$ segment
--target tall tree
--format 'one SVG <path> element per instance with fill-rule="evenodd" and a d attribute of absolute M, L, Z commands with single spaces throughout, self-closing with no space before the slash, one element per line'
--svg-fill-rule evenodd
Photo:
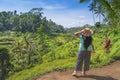
<path fill-rule="evenodd" d="M 93 1 L 89 0 L 79 0 L 80 3 L 92 1 L 90 2 L 94 3 L 95 2 L 96 3 L 97 13 L 101 14 L 102 16 L 104 12 L 104 16 L 107 20 L 108 18 L 108 20 L 110 23 L 114 23 L 119 22 L 120 23 L 119 11 L 120 9 L 119 10 L 120 5 L 119 7 L 120 1 L 118 0 L 91 0 Z M 114 5 L 115 7 L 115 8 L 113 7 Z M 115 23 L 114 25 L 116 25 Z M 117 6 L 115 6 L 115 5 L 116 5 Z M 101 8 L 101 6 L 102 6 L 102 7 Z"/>
<path fill-rule="evenodd" d="M 5 80 L 8 75 L 8 71 L 11 65 L 10 63 L 10 59 L 9 52 L 7 48 L 0 48 L 0 72 L 1 70 L 0 80 Z"/>
<path fill-rule="evenodd" d="M 37 15 L 41 18 L 43 13 L 42 10 L 44 9 L 40 8 L 34 8 L 29 11 L 31 12 L 36 15 Z"/>
<path fill-rule="evenodd" d="M 89 7 L 89 10 L 92 11 L 94 24 L 95 26 L 95 21 L 96 23 L 95 18 L 94 11 L 96 7 L 95 3 L 91 3 Z"/>

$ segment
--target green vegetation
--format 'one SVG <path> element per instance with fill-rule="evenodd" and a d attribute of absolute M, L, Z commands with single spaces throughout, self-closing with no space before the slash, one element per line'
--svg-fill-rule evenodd
<path fill-rule="evenodd" d="M 1 71 L 0 76 L 0 80 L 5 80 L 6 76 L 8 76 L 8 73 L 12 65 L 11 65 L 10 61 L 10 57 L 8 49 L 3 47 L 0 47 L 0 69 L 1 67 L 0 73 Z"/>
<path fill-rule="evenodd" d="M 93 14 L 98 14 L 100 19 L 100 15 L 105 14 L 103 15 L 107 22 L 105 23 L 101 23 L 101 19 L 98 23 L 97 21 L 94 26 L 91 26 L 87 24 L 81 27 L 68 28 L 64 28 L 63 26 L 57 24 L 50 20 L 47 20 L 46 17 L 42 17 L 42 8 L 34 8 L 29 11 L 29 12 L 25 13 L 17 14 L 17 11 L 11 12 L 12 11 L 4 12 L 6 11 L 0 12 L 0 47 L 0 78 L 2 80 L 8 79 L 6 80 L 33 80 L 33 79 L 46 73 L 54 71 L 71 69 L 75 68 L 75 65 L 77 57 L 79 43 L 79 39 L 75 37 L 73 33 L 76 31 L 80 30 L 85 27 L 90 27 L 94 32 L 93 38 L 94 40 L 95 52 L 96 53 L 92 54 L 91 61 L 91 68 L 93 67 L 97 67 L 109 64 L 109 63 L 118 59 L 120 59 L 120 46 L 119 48 L 120 40 L 119 42 L 120 36 L 119 38 L 120 32 L 120 22 L 119 11 L 120 11 L 117 3 L 120 3 L 119 0 L 111 0 L 110 2 L 106 0 L 99 0 L 96 2 L 93 0 L 89 7 Z M 112 43 L 109 54 L 106 54 L 103 47 L 103 43 L 106 35 L 108 35 L 111 40 Z M 87 0 L 80 0 L 80 2 L 89 1 Z M 36 13 L 35 11 L 36 10 L 40 13 Z"/>
<path fill-rule="evenodd" d="M 75 65 L 75 58 L 70 58 L 72 59 L 67 59 L 63 60 L 65 59 L 59 60 L 57 60 L 50 62 L 35 66 L 34 68 L 24 70 L 16 74 L 8 79 L 9 80 L 17 79 L 18 80 L 32 80 L 34 78 L 49 72 L 54 71 L 61 70 L 65 70 L 69 68 L 70 68 L 74 67 L 72 66 Z"/>
<path fill-rule="evenodd" d="M 28 68 L 25 69 L 10 76 L 8 79 L 9 80 L 15 79 L 20 80 L 32 80 L 43 74 L 48 73 L 53 71 L 62 70 L 67 70 L 73 68 L 75 68 L 75 64 L 76 62 L 78 49 L 79 39 L 78 39 L 72 35 L 66 35 L 65 37 L 65 34 L 61 34 L 57 36 L 51 39 L 50 38 L 48 43 L 47 41 L 47 44 L 49 49 L 47 53 L 41 55 L 42 57 L 42 63 L 37 63 L 34 67 Z M 118 36 L 120 33 L 120 31 L 118 31 L 118 28 L 113 30 L 111 33 L 111 28 L 103 26 L 98 32 L 93 35 L 95 48 L 95 53 L 92 54 L 91 63 L 91 68 L 94 67 L 98 67 L 109 64 L 111 62 L 115 61 L 115 60 L 120 58 L 120 50 L 119 43 L 120 43 L 119 39 L 120 37 Z M 110 53 L 106 54 L 103 48 L 103 44 L 105 37 L 108 33 L 112 43 L 112 45 L 110 49 L 111 51 Z M 109 31 L 105 31 L 109 29 Z M 112 34 L 109 34 L 110 33 Z M 33 57 L 32 58 L 33 60 Z"/>

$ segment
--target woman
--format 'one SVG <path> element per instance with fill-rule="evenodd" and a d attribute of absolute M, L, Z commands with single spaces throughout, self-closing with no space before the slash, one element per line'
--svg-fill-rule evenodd
<path fill-rule="evenodd" d="M 82 75 L 85 75 L 87 73 L 85 72 L 89 70 L 90 60 L 91 55 L 91 51 L 94 51 L 94 48 L 92 42 L 92 36 L 93 32 L 88 28 L 86 28 L 82 30 L 83 31 L 77 32 L 75 34 L 76 36 L 80 38 L 79 50 L 78 59 L 76 64 L 76 68 L 72 74 L 73 76 L 77 75 L 77 71 L 81 71 Z"/>

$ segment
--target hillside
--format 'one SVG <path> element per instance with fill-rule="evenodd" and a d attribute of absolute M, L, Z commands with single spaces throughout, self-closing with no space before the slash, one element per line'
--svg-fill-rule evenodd
<path fill-rule="evenodd" d="M 77 54 L 79 39 L 76 38 L 69 35 L 62 34 L 62 35 L 57 36 L 49 40 L 49 45 L 51 45 L 50 49 L 51 49 L 50 51 L 42 56 L 43 63 L 42 64 L 38 64 L 31 68 L 25 69 L 16 73 L 8 78 L 8 80 L 14 80 L 12 79 L 21 80 L 32 80 L 38 77 L 47 73 L 50 73 L 51 76 L 51 74 L 50 72 L 58 71 L 58 72 L 70 69 L 73 69 L 68 72 L 70 76 L 75 66 L 76 58 L 77 58 Z M 101 28 L 93 35 L 95 48 L 95 52 L 96 53 L 92 54 L 91 63 L 91 68 L 93 68 L 103 66 L 108 64 L 120 58 L 120 47 L 118 47 L 120 43 L 119 38 L 120 40 L 120 37 L 118 36 L 120 33 L 120 31 L 118 31 L 119 27 L 118 29 L 114 29 L 106 27 L 102 27 L 104 28 Z M 103 42 L 105 38 L 105 35 L 109 35 L 110 39 L 111 39 L 112 45 L 110 49 L 111 50 L 109 54 L 106 54 L 103 48 Z M 65 73 L 63 72 L 63 74 L 67 74 Z M 112 79 L 110 80 L 115 80 L 113 79 Z M 99 75 L 98 76 L 99 78 Z"/>

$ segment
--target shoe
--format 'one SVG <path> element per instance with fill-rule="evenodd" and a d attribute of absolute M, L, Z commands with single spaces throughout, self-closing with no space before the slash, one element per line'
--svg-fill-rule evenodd
<path fill-rule="evenodd" d="M 81 72 L 82 76 L 86 76 L 86 73 L 83 71 Z"/>
<path fill-rule="evenodd" d="M 77 74 L 75 70 L 72 74 L 72 76 L 76 76 Z"/>

